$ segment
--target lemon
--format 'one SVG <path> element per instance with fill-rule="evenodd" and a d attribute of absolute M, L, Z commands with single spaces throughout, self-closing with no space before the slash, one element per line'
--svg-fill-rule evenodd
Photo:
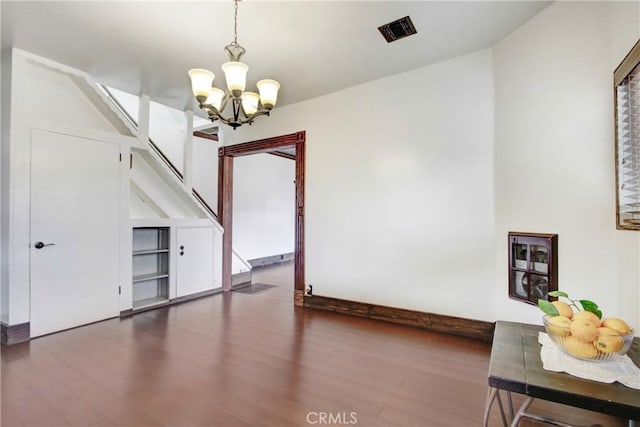
<path fill-rule="evenodd" d="M 626 335 L 630 333 L 631 329 L 627 323 L 623 320 L 615 317 L 611 317 L 604 320 L 602 323 L 603 326 L 613 329 L 617 331 L 622 335 Z"/>
<path fill-rule="evenodd" d="M 603 353 L 613 353 L 619 351 L 623 346 L 623 341 L 618 331 L 614 329 L 607 327 L 601 327 L 597 329 L 598 335 L 594 343 L 594 347 L 599 351 Z"/>
<path fill-rule="evenodd" d="M 569 335 L 570 331 L 570 327 L 572 323 L 572 321 L 566 317 L 559 315 L 560 316 L 555 316 L 548 319 L 547 330 L 548 333 L 559 337 L 563 337 Z"/>
<path fill-rule="evenodd" d="M 574 336 L 569 336 L 564 339 L 564 347 L 568 353 L 580 358 L 592 359 L 596 357 L 598 353 L 595 347 L 591 344 L 583 341 L 579 339 Z"/>
<path fill-rule="evenodd" d="M 597 315 L 589 311 L 580 311 L 576 313 L 574 313 L 572 320 L 576 321 L 577 320 L 582 320 L 582 319 L 590 321 L 592 324 L 596 326 L 596 328 L 601 326 L 601 322 Z"/>
<path fill-rule="evenodd" d="M 583 318 L 572 321 L 570 328 L 571 335 L 577 339 L 586 343 L 590 343 L 594 341 L 598 335 L 597 330 L 597 326 L 590 321 Z"/>
<path fill-rule="evenodd" d="M 574 313 L 570 305 L 564 302 L 560 301 L 552 301 L 551 304 L 555 306 L 558 311 L 559 315 L 570 319 L 573 317 Z"/>

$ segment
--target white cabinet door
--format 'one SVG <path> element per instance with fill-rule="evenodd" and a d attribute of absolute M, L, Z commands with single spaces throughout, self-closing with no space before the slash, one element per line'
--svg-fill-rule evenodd
<path fill-rule="evenodd" d="M 213 228 L 182 227 L 177 229 L 177 244 L 175 248 L 177 255 L 177 297 L 179 297 L 214 289 L 214 232 Z"/>
<path fill-rule="evenodd" d="M 119 187 L 120 149 L 118 145 L 73 136 L 34 130 L 31 138 L 30 291 L 30 329 L 33 337 L 116 316 L 119 312 L 118 280 L 119 275 Z"/>

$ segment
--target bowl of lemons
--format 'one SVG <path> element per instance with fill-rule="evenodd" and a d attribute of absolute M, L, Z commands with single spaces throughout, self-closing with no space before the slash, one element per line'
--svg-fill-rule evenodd
<path fill-rule="evenodd" d="M 564 297 L 571 302 L 538 300 L 538 305 L 545 314 L 543 318 L 544 327 L 551 340 L 565 353 L 578 359 L 599 362 L 613 361 L 627 353 L 631 347 L 634 337 L 634 330 L 622 319 L 615 317 L 602 317 L 602 313 L 594 302 L 586 300 L 571 300 L 566 293 L 559 291 L 549 292 L 549 296 Z"/>

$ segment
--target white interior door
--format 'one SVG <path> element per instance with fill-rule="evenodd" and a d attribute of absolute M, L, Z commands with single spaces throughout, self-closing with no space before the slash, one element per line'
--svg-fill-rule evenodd
<path fill-rule="evenodd" d="M 120 149 L 118 145 L 79 137 L 33 130 L 31 142 L 31 183 L 30 302 L 31 312 L 30 321 L 31 337 L 37 336 L 116 316 L 119 312 L 118 280 L 119 274 L 119 185 Z"/>
<path fill-rule="evenodd" d="M 214 285 L 214 252 L 213 248 L 214 240 L 214 232 L 212 228 L 185 228 L 177 229 L 177 296 L 179 297 L 195 293 L 213 289 Z"/>

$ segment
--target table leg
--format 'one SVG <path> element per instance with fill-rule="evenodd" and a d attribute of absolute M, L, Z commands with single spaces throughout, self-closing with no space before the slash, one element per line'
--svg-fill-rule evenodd
<path fill-rule="evenodd" d="M 506 426 L 508 425 L 507 419 L 506 421 L 505 413 L 500 394 L 500 392 L 501 391 L 497 390 L 497 394 L 496 396 L 498 403 L 499 408 L 501 417 L 502 418 L 503 426 L 507 427 Z M 511 416 L 511 420 L 513 417 L 514 416 Z"/>
<path fill-rule="evenodd" d="M 534 399 L 530 397 L 529 396 L 521 406 L 518 411 L 513 418 L 511 423 L 511 427 L 516 427 L 528 408 L 530 406 Z"/>
<path fill-rule="evenodd" d="M 568 424 L 561 421 L 549 418 L 535 414 L 527 412 L 527 410 L 534 400 L 535 399 L 529 396 L 521 406 L 515 416 L 512 420 L 510 427 L 516 427 L 521 419 L 522 418 L 526 418 L 534 420 L 539 421 L 546 424 L 561 427 L 575 427 L 574 425 Z"/>
<path fill-rule="evenodd" d="M 485 406 L 485 410 L 483 418 L 483 427 L 488 427 L 488 421 L 493 401 L 497 399 L 503 424 L 506 427 L 508 424 L 504 412 L 504 410 L 498 389 L 493 387 L 489 387 L 487 398 Z M 510 393 L 509 395 L 509 401 L 511 401 Z"/>

